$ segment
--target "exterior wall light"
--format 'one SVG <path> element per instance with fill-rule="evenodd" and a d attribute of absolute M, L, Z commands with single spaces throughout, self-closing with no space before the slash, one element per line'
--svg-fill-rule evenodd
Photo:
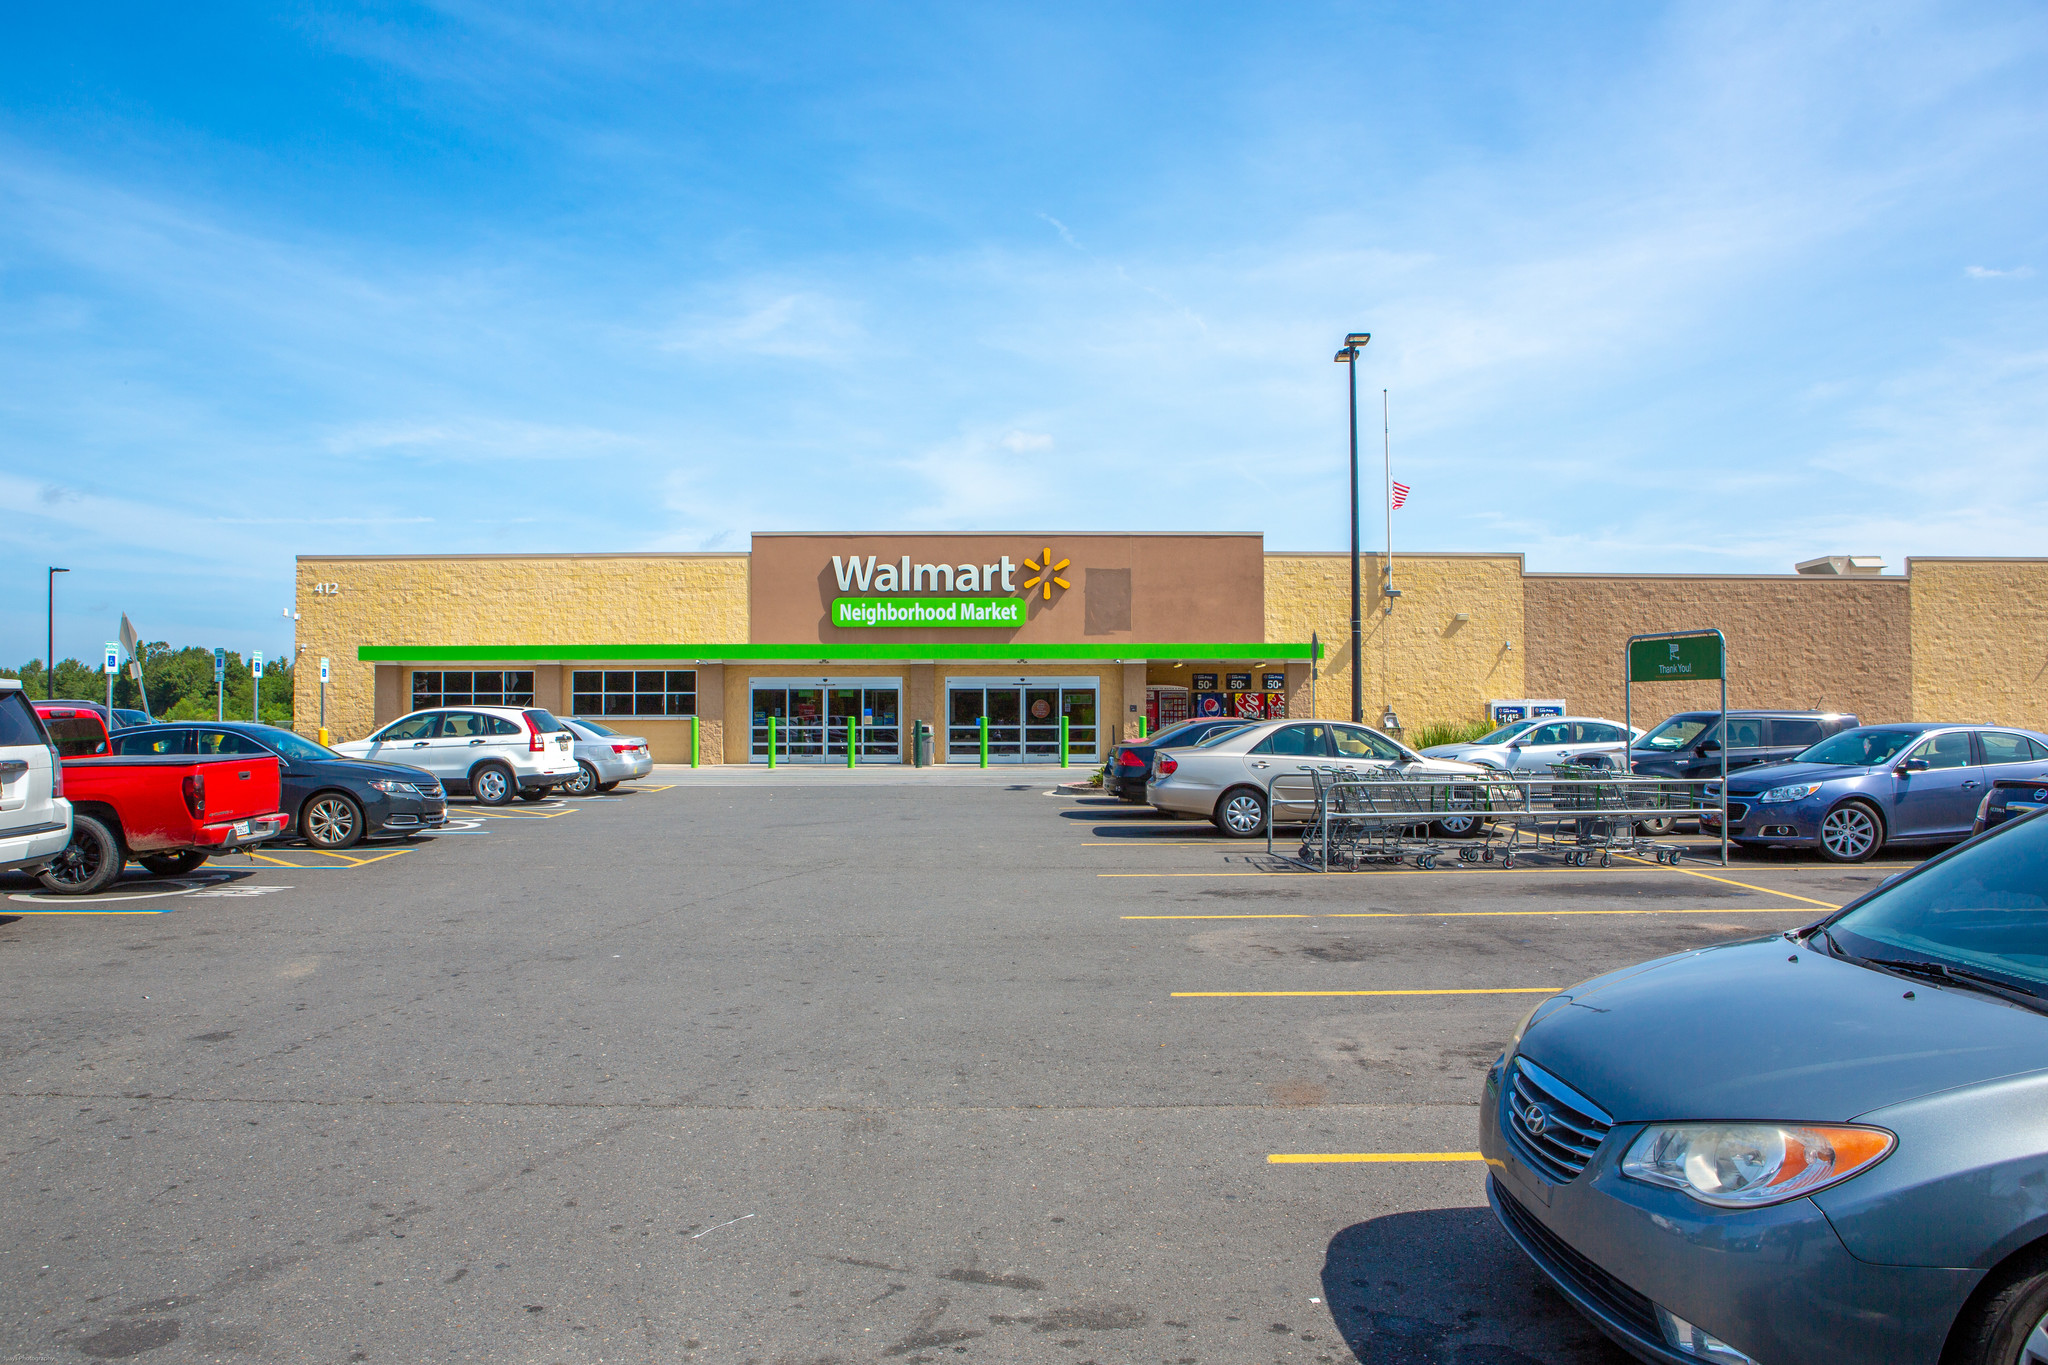
<path fill-rule="evenodd" d="M 1452 619 L 1456 622 L 1467 622 L 1471 619 L 1469 613 L 1460 612 L 1455 614 Z"/>

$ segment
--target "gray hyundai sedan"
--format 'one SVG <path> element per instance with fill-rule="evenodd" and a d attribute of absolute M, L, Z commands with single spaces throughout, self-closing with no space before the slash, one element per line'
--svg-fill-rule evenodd
<path fill-rule="evenodd" d="M 1480 1123 L 1491 1204 L 1510 1236 L 1596 1325 L 1641 1360 L 1672 1363 L 2042 1365 L 2048 1360 L 2048 809 L 2003 825 L 1920 866 L 1803 931 L 1670 956 L 1595 978 L 1542 1002 L 1526 1018 L 1486 1078 Z"/>

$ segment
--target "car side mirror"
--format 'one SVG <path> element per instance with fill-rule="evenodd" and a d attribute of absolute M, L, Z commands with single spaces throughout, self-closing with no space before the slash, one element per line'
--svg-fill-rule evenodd
<path fill-rule="evenodd" d="M 1509 742 L 1508 747 L 1511 749 L 1520 749 L 1525 747 L 1526 741 L 1521 739 L 1516 739 Z"/>
<path fill-rule="evenodd" d="M 1897 771 L 1901 773 L 1919 772 L 1928 770 L 1930 766 L 1929 760 L 1922 758 L 1909 758 L 1899 765 Z"/>
<path fill-rule="evenodd" d="M 1711 739 L 1701 742 L 1696 749 L 1696 753 L 1705 754 L 1711 752 L 1719 752 L 1722 747 L 1719 742 Z"/>

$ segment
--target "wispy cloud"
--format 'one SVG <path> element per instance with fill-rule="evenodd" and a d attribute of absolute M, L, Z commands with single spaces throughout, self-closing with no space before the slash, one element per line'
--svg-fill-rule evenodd
<path fill-rule="evenodd" d="M 1964 268 L 1964 273 L 1969 277 L 1975 279 L 2022 279 L 2031 277 L 2034 273 L 2033 268 L 2025 265 L 2003 269 L 1992 268 L 1979 265 L 1969 265 Z"/>

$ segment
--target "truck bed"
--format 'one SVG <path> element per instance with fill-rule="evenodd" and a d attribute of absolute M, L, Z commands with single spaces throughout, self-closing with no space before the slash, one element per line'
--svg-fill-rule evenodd
<path fill-rule="evenodd" d="M 191 849 L 218 852 L 275 837 L 284 828 L 278 760 L 272 755 L 220 755 L 81 756 L 63 760 L 64 792 L 76 811 L 110 822 L 130 855 Z"/>

